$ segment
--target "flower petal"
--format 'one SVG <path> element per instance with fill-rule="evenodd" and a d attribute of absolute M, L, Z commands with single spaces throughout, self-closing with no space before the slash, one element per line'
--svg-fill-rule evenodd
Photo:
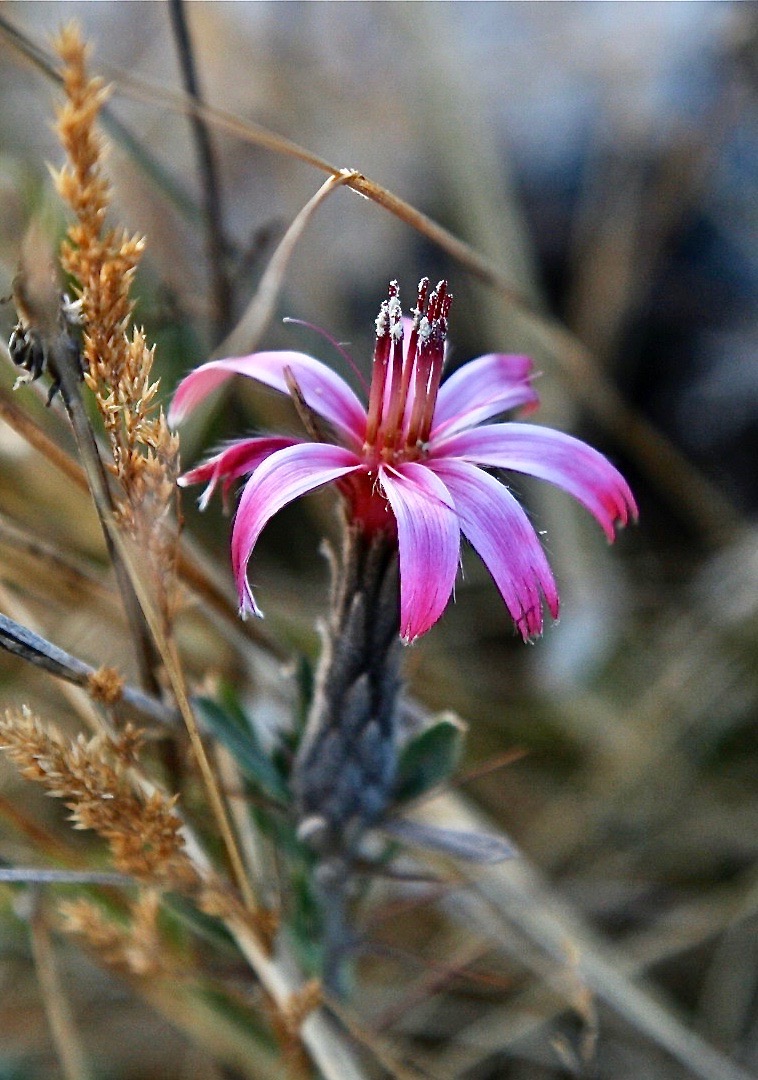
<path fill-rule="evenodd" d="M 501 354 L 488 354 L 464 364 L 441 384 L 431 432 L 431 442 L 440 437 L 447 437 L 460 430 L 475 426 L 492 417 L 521 406 L 530 406 L 529 411 L 537 407 L 539 398 L 530 381 L 532 362 L 527 356 Z"/>
<path fill-rule="evenodd" d="M 180 476 L 177 482 L 182 487 L 198 483 L 207 483 L 208 485 L 199 502 L 200 510 L 205 509 L 219 481 L 224 480 L 223 490 L 225 495 L 232 482 L 240 476 L 250 474 L 269 456 L 276 451 L 301 442 L 297 439 L 280 436 L 270 436 L 238 440 L 204 462 Z"/>
<path fill-rule="evenodd" d="M 251 611 L 257 615 L 261 614 L 255 603 L 247 578 L 247 564 L 261 531 L 273 515 L 295 499 L 362 467 L 356 455 L 347 449 L 329 444 L 313 443 L 301 443 L 276 451 L 261 464 L 247 483 L 241 496 L 233 528 L 231 548 L 233 570 L 240 598 L 241 614 Z"/>
<path fill-rule="evenodd" d="M 405 463 L 395 468 L 381 467 L 379 473 L 380 483 L 393 511 L 397 523 L 399 548 L 401 637 L 407 644 L 427 631 L 440 617 L 451 595 L 458 567 L 460 547 L 460 530 L 450 494 L 441 480 L 425 466 L 417 463 Z"/>
<path fill-rule="evenodd" d="M 246 375 L 285 394 L 289 393 L 285 372 L 290 369 L 308 406 L 334 427 L 354 445 L 362 443 L 365 434 L 366 412 L 358 397 L 342 378 L 318 360 L 305 354 L 292 351 L 272 351 L 256 353 L 242 357 L 212 361 L 197 368 L 183 379 L 176 390 L 169 412 L 169 423 L 176 425 L 217 387 L 234 374 Z"/>
<path fill-rule="evenodd" d="M 624 478 L 604 456 L 577 438 L 552 429 L 516 423 L 490 425 L 459 433 L 436 443 L 429 449 L 434 459 L 461 458 L 482 465 L 523 472 L 548 481 L 566 490 L 593 514 L 611 541 L 614 537 L 616 523 L 625 524 L 637 515 L 637 507 L 633 496 Z"/>
<path fill-rule="evenodd" d="M 453 497 L 462 532 L 481 557 L 491 574 L 500 593 L 524 640 L 541 633 L 543 628 L 542 599 L 543 594 L 553 617 L 558 617 L 559 601 L 555 581 L 540 541 L 523 508 L 503 484 L 477 467 L 461 460 L 439 459 L 429 463 L 429 467 L 441 478 Z"/>

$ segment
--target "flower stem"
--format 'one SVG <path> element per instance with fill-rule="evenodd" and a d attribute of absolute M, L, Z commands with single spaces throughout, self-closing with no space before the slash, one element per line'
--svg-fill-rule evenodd
<path fill-rule="evenodd" d="M 333 993 L 344 993 L 341 962 L 349 943 L 347 908 L 353 868 L 364 832 L 377 822 L 390 801 L 396 770 L 397 702 L 400 688 L 399 593 L 396 538 L 383 531 L 368 533 L 353 525 L 347 531 L 342 561 L 333 560 L 333 591 L 331 615 L 324 633 L 324 646 L 317 677 L 316 691 L 306 730 L 294 764 L 293 787 L 300 824 L 299 835 L 317 853 L 316 886 L 321 896 L 324 917 L 325 983 Z"/>

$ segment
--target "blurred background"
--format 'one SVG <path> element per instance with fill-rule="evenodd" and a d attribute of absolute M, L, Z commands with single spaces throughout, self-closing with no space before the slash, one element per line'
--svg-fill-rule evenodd
<path fill-rule="evenodd" d="M 507 300 L 404 222 L 345 188 L 321 206 L 297 248 L 265 344 L 312 352 L 350 376 L 338 354 L 306 328 L 280 323 L 285 315 L 323 326 L 368 372 L 374 316 L 392 277 L 410 303 L 420 275 L 450 278 L 452 365 L 489 351 L 529 352 L 535 357 L 543 406 L 533 419 L 581 435 L 619 464 L 638 498 L 642 519 L 610 548 L 583 510 L 560 492 L 512 478 L 544 537 L 561 591 L 562 619 L 530 648 L 517 638 L 484 567 L 467 555 L 454 606 L 405 659 L 410 691 L 428 709 L 454 709 L 470 726 L 462 792 L 515 840 L 567 905 L 689 1026 L 751 1073 L 758 1070 L 758 734 L 758 533 L 758 471 L 756 50 L 758 6 L 688 1 L 677 3 L 192 3 L 185 8 L 202 95 L 208 103 L 292 139 L 338 167 L 354 167 L 439 222 L 495 265 L 529 304 Z M 4 3 L 1 17 L 45 49 L 61 22 L 75 17 L 93 46 L 92 68 L 113 84 L 110 163 L 116 221 L 147 238 L 136 317 L 154 341 L 166 396 L 186 370 L 207 358 L 244 312 L 279 237 L 325 176 L 310 165 L 210 127 L 219 176 L 225 281 L 214 280 L 202 218 L 202 188 L 190 123 L 158 92 L 127 95 L 126 80 L 176 92 L 184 86 L 169 6 L 162 3 Z M 432 980 L 422 961 L 440 955 L 439 931 L 432 911 L 377 923 L 376 941 L 415 952 L 418 965 L 386 972 L 380 960 L 366 961 L 366 998 L 355 1005 L 363 1023 L 392 1032 L 425 1076 L 532 1080 L 565 1076 L 676 1078 L 693 1075 L 660 1049 L 629 1015 L 598 1000 L 599 1025 L 544 992 L 516 942 L 487 942 L 471 962 L 479 976 Z M 102 559 L 95 517 L 11 430 L 0 424 L 0 584 L 26 604 L 48 637 L 93 664 L 118 660 L 118 638 L 103 639 L 98 604 L 82 610 L 31 572 L 7 528 L 12 525 L 84 561 Z M 0 34 L 0 292 L 8 293 L 29 218 L 44 211 L 66 226 L 46 168 L 63 160 L 50 124 L 55 85 L 17 52 Z M 318 542 L 334 528 L 334 502 L 327 493 L 282 513 L 265 533 L 254 569 L 268 630 L 289 651 L 318 649 L 313 625 L 324 605 L 327 575 Z M 149 1013 L 138 997 L 70 950 L 86 1035 L 109 1077 L 212 1076 L 200 1052 Z M 0 928 L 0 1078 L 56 1075 L 28 952 L 9 908 Z M 273 397 L 236 384 L 231 394 L 182 432 L 183 463 L 188 466 L 223 437 L 296 423 Z M 216 501 L 201 518 L 186 499 L 187 532 L 209 553 L 228 588 L 228 521 Z M 60 707 L 49 684 L 32 687 L 27 669 L 0 659 L 2 700 Z M 199 679 L 210 670 L 239 678 L 231 652 L 189 629 L 186 646 Z M 427 987 L 397 1016 L 387 1002 L 405 983 Z M 2 767 L 4 798 L 27 790 Z M 23 859 L 12 826 L 2 857 Z M 556 319 L 589 354 L 553 332 Z M 524 752 L 516 763 L 495 767 L 514 748 Z M 10 307 L 0 310 L 4 335 L 14 321 Z M 0 379 L 9 388 L 15 373 L 4 364 Z M 131 1038 L 153 1026 L 161 1038 Z"/>

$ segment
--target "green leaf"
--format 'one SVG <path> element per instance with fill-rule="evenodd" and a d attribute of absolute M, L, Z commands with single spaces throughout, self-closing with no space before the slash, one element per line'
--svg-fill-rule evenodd
<path fill-rule="evenodd" d="M 168 892 L 163 895 L 163 914 L 175 920 L 178 928 L 190 931 L 195 936 L 229 952 L 240 954 L 233 937 L 220 918 L 208 915 L 198 909 L 191 901 L 177 893 Z M 175 928 L 169 927 L 167 933 Z M 175 931 L 173 937 L 178 936 Z"/>
<path fill-rule="evenodd" d="M 273 763 L 261 747 L 253 729 L 242 711 L 236 706 L 230 708 L 208 697 L 196 697 L 192 700 L 204 728 L 220 741 L 232 755 L 244 776 L 254 784 L 265 794 L 279 803 L 288 804 L 289 794 L 286 782 Z"/>
<path fill-rule="evenodd" d="M 466 729 L 462 721 L 451 713 L 443 713 L 416 737 L 410 740 L 401 751 L 395 791 L 396 802 L 403 803 L 416 798 L 448 780 L 457 767 L 461 757 Z"/>
<path fill-rule="evenodd" d="M 227 714 L 230 720 L 234 721 L 241 733 L 250 735 L 255 745 L 259 745 L 258 735 L 250 721 L 240 701 L 236 688 L 228 682 L 221 681 L 218 688 L 218 702 Z"/>

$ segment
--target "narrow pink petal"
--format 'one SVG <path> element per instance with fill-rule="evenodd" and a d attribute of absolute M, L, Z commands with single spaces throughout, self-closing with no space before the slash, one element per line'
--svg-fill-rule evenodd
<path fill-rule="evenodd" d="M 273 515 L 295 499 L 362 467 L 356 455 L 347 449 L 329 444 L 313 443 L 302 443 L 287 447 L 272 454 L 257 468 L 243 490 L 234 523 L 231 548 L 233 570 L 240 598 L 242 616 L 248 611 L 260 615 L 247 580 L 247 564 L 262 530 Z"/>
<path fill-rule="evenodd" d="M 531 383 L 532 361 L 526 356 L 502 354 L 487 354 L 463 365 L 441 384 L 431 434 L 431 441 L 479 424 L 492 417 L 521 406 L 530 406 L 529 412 L 537 406 L 539 398 Z"/>
<path fill-rule="evenodd" d="M 379 471 L 381 485 L 396 518 L 399 548 L 401 637 L 408 644 L 428 630 L 441 615 L 451 595 L 458 567 L 460 547 L 460 530 L 450 494 L 441 480 L 425 466 L 417 463 L 404 463 L 394 470 L 383 465 Z"/>
<path fill-rule="evenodd" d="M 552 429 L 516 423 L 490 425 L 459 433 L 435 443 L 430 451 L 434 459 L 461 458 L 478 464 L 526 473 L 548 481 L 566 490 L 593 514 L 611 541 L 616 523 L 625 524 L 637 515 L 637 507 L 633 496 L 624 478 L 604 456 L 577 438 Z"/>
<path fill-rule="evenodd" d="M 508 609 L 524 639 L 540 634 L 543 627 L 542 600 L 543 594 L 553 617 L 558 616 L 559 602 L 555 581 L 540 541 L 520 504 L 502 483 L 465 460 L 437 459 L 428 466 L 441 478 L 453 497 L 462 532 L 478 553 L 489 570 Z"/>
<path fill-rule="evenodd" d="M 258 352 L 244 357 L 211 361 L 197 368 L 183 379 L 176 390 L 169 412 L 169 423 L 176 426 L 210 393 L 234 374 L 244 375 L 286 394 L 289 394 L 285 373 L 287 369 L 291 371 L 309 407 L 334 427 L 354 445 L 362 443 L 365 434 L 366 411 L 354 392 L 342 378 L 319 361 L 305 354 L 292 351 Z"/>
<path fill-rule="evenodd" d="M 238 440 L 201 464 L 183 474 L 178 480 L 178 484 L 183 487 L 199 483 L 208 483 L 199 503 L 201 510 L 205 508 L 219 481 L 224 479 L 224 493 L 233 481 L 243 475 L 250 475 L 269 456 L 276 451 L 300 443 L 297 439 L 280 436 L 269 436 Z"/>

